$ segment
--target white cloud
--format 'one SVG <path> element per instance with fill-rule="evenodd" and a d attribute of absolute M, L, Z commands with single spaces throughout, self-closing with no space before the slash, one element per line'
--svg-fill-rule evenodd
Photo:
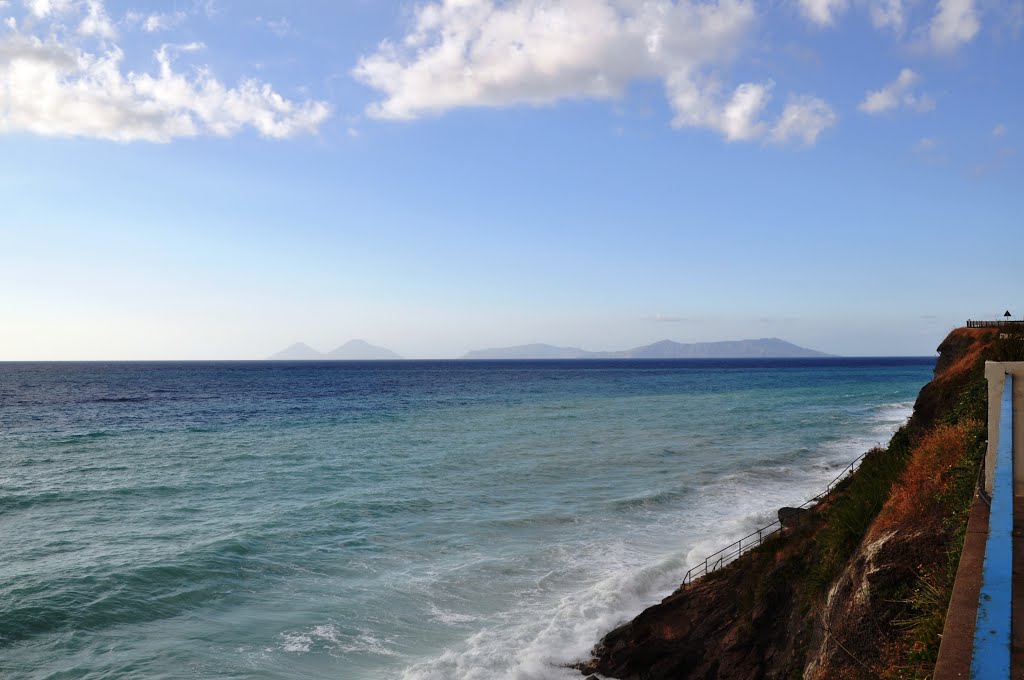
<path fill-rule="evenodd" d="M 45 17 L 50 12 L 51 8 L 50 0 L 25 0 L 24 3 L 27 9 L 37 18 Z"/>
<path fill-rule="evenodd" d="M 34 17 L 39 18 L 44 18 L 52 14 L 62 14 L 72 9 L 74 5 L 73 0 L 23 0 L 25 6 Z"/>
<path fill-rule="evenodd" d="M 125 142 L 138 140 L 165 142 L 175 138 L 202 135 L 230 136 L 250 127 L 266 138 L 284 138 L 316 131 L 329 114 L 329 106 L 319 101 L 293 102 L 281 96 L 269 84 L 246 78 L 233 88 L 224 85 L 204 66 L 187 75 L 175 71 L 171 55 L 179 51 L 196 52 L 202 45 L 162 46 L 154 55 L 159 71 L 155 74 L 123 70 L 124 54 L 119 46 L 103 42 L 103 48 L 91 51 L 78 43 L 78 36 L 112 38 L 103 26 L 104 9 L 99 1 L 86 3 L 85 16 L 77 33 L 61 34 L 56 27 L 39 26 L 46 37 L 13 31 L 0 36 L 0 134 L 21 132 L 43 135 L 91 137 Z M 45 0 L 29 0 L 28 9 L 43 18 L 55 11 L 56 3 Z"/>
<path fill-rule="evenodd" d="M 408 120 L 464 107 L 494 107 L 549 104 L 567 98 L 613 98 L 621 95 L 630 82 L 640 79 L 661 79 L 674 113 L 673 126 L 714 129 L 729 140 L 749 140 L 767 136 L 771 127 L 760 118 L 770 98 L 772 82 L 747 82 L 728 89 L 716 75 L 736 57 L 756 21 L 755 6 L 748 0 L 714 0 L 706 3 L 689 0 L 439 0 L 418 7 L 410 32 L 400 41 L 383 41 L 375 52 L 360 59 L 352 75 L 383 94 L 383 99 L 368 106 L 367 115 L 379 119 Z"/>
<path fill-rule="evenodd" d="M 189 12 L 179 10 L 168 13 L 153 13 L 147 14 L 134 10 L 129 10 L 124 16 L 124 23 L 130 26 L 139 26 L 146 32 L 151 33 L 169 30 L 183 24 L 189 17 Z M 193 15 L 199 9 L 192 11 Z"/>
<path fill-rule="evenodd" d="M 925 112 L 934 109 L 936 103 L 928 94 L 918 94 L 911 91 L 920 78 L 914 71 L 908 68 L 903 68 L 899 74 L 896 80 L 886 85 L 882 89 L 866 93 L 864 100 L 859 104 L 859 109 L 866 113 L 875 114 L 898 108 L 904 108 L 920 112 Z"/>
<path fill-rule="evenodd" d="M 926 137 L 920 139 L 915 146 L 915 150 L 921 153 L 926 153 L 937 148 L 939 143 L 937 139 L 933 137 Z"/>
<path fill-rule="evenodd" d="M 765 125 L 760 119 L 760 115 L 770 96 L 771 84 L 744 83 L 738 86 L 727 99 L 721 96 L 718 82 L 699 83 L 685 74 L 678 74 L 667 79 L 666 84 L 670 102 L 676 114 L 672 121 L 673 127 L 701 127 L 718 131 L 729 141 L 751 140 L 764 134 Z"/>
<path fill-rule="evenodd" d="M 835 125 L 838 119 L 834 111 L 821 99 L 805 96 L 792 97 L 771 130 L 770 141 L 777 143 L 785 143 L 799 138 L 805 145 L 813 145 L 824 130 Z"/>
<path fill-rule="evenodd" d="M 264 25 L 273 33 L 280 38 L 284 38 L 292 33 L 292 27 L 291 23 L 285 16 L 277 19 L 265 19 L 261 16 L 257 16 L 256 21 Z"/>
<path fill-rule="evenodd" d="M 758 119 L 770 96 L 771 85 L 748 83 L 744 83 L 737 87 L 729 101 L 722 110 L 720 121 L 711 126 L 720 129 L 730 141 L 735 140 L 747 140 L 759 137 L 764 134 L 765 124 Z"/>
<path fill-rule="evenodd" d="M 807 20 L 819 26 L 824 27 L 833 25 L 837 17 L 847 10 L 848 4 L 847 0 L 798 0 L 798 6 L 801 13 Z"/>
<path fill-rule="evenodd" d="M 928 38 L 932 47 L 939 51 L 950 52 L 971 41 L 976 36 L 980 29 L 980 23 L 973 0 L 939 0 L 936 12 L 928 27 Z"/>
<path fill-rule="evenodd" d="M 1008 133 L 1008 129 L 1005 124 L 1000 123 L 993 128 L 991 133 L 993 137 L 999 138 L 1004 136 Z"/>
<path fill-rule="evenodd" d="M 147 32 L 154 32 L 166 30 L 177 26 L 183 23 L 187 18 L 187 14 L 182 11 L 177 11 L 172 13 L 158 13 L 147 15 L 142 23 L 143 29 Z"/>
<path fill-rule="evenodd" d="M 111 39 L 116 38 L 116 32 L 100 0 L 87 0 L 86 4 L 87 8 L 87 14 L 83 19 L 78 30 L 83 35 Z"/>
<path fill-rule="evenodd" d="M 869 12 L 872 23 L 876 28 L 881 29 L 890 28 L 898 33 L 902 32 L 905 26 L 905 15 L 902 0 L 872 0 L 869 4 Z"/>
<path fill-rule="evenodd" d="M 445 0 L 420 7 L 413 30 L 398 45 L 385 40 L 375 54 L 361 58 L 354 71 L 356 78 L 385 93 L 386 99 L 370 108 L 369 114 L 379 118 L 408 119 L 461 106 L 501 106 L 518 103 L 545 104 L 564 97 L 611 97 L 619 94 L 633 77 L 658 75 L 658 63 L 679 41 L 669 25 L 676 14 L 688 13 L 678 21 L 687 34 L 699 29 L 684 22 L 708 23 L 708 28 L 740 40 L 753 17 L 753 6 L 733 1 L 726 5 L 709 5 L 706 19 L 687 4 L 678 13 L 670 5 L 671 17 L 649 5 L 632 16 L 622 16 L 608 0 L 521 0 L 500 4 L 492 0 Z M 718 53 L 728 45 L 710 44 L 704 49 Z M 707 42 L 716 42 L 709 34 Z"/>
<path fill-rule="evenodd" d="M 215 0 L 196 0 L 195 3 L 198 11 L 202 11 L 207 17 L 215 17 L 220 11 L 216 4 Z"/>

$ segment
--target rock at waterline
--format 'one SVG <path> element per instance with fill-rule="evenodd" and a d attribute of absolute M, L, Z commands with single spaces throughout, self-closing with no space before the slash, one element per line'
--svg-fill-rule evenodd
<path fill-rule="evenodd" d="M 803 508 L 783 507 L 778 510 L 778 519 L 783 528 L 790 528 L 795 526 L 801 522 L 809 511 Z"/>

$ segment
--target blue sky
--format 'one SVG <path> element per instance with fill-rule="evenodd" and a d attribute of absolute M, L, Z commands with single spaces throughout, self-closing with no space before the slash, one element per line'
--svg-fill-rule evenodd
<path fill-rule="evenodd" d="M 1023 245 L 1023 0 L 796 0 L 767 3 L 614 0 L 441 0 L 421 2 L 123 2 L 91 0 L 0 0 L 0 359 L 261 358 L 299 339 L 323 350 L 360 337 L 411 357 L 453 357 L 475 348 L 542 342 L 599 350 L 625 348 L 668 338 L 685 342 L 776 336 L 824 351 L 852 355 L 929 354 L 952 326 L 1019 307 L 1024 271 L 1013 259 Z"/>

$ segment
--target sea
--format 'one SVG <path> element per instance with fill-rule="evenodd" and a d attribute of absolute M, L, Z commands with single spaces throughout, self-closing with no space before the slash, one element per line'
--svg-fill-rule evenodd
<path fill-rule="evenodd" d="M 375 680 L 564 680 L 582 677 L 566 665 L 584 659 L 602 635 L 675 590 L 688 568 L 719 548 L 775 519 L 776 509 L 812 498 L 861 453 L 886 440 L 908 418 L 916 393 L 931 378 L 935 358 L 847 359 L 667 360 L 299 362 L 0 363 L 0 678 L 15 679 L 201 678 Z"/>

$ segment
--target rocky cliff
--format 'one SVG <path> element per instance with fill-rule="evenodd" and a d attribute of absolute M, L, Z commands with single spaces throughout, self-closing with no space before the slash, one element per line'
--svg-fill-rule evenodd
<path fill-rule="evenodd" d="M 995 330 L 958 328 L 940 346 L 934 379 L 920 391 L 911 420 L 894 435 L 887 447 L 869 452 L 856 472 L 798 522 L 724 568 L 680 589 L 608 635 L 595 647 L 593 659 L 579 666 L 582 673 L 626 680 L 893 678 L 927 678 L 933 666 L 970 507 L 984 452 L 986 402 L 983 361 L 1024 358 L 1020 338 L 1001 339 Z"/>

